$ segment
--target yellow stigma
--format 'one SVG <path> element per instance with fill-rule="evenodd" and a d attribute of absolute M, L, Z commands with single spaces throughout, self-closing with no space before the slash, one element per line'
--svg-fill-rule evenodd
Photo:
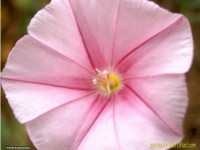
<path fill-rule="evenodd" d="M 99 71 L 101 70 L 96 69 L 97 73 L 98 73 L 97 77 L 93 79 L 93 83 L 100 92 L 104 94 L 109 94 L 117 92 L 120 88 L 122 84 L 121 81 L 121 79 L 119 75 L 113 72 L 109 72 L 108 70 Z"/>

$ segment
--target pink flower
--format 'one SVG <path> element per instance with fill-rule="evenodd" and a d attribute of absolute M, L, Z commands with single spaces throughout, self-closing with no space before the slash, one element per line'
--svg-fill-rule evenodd
<path fill-rule="evenodd" d="M 193 49 L 191 30 L 188 21 L 181 14 L 173 14 L 161 8 L 152 2 L 145 0 L 53 0 L 50 4 L 36 14 L 28 28 L 28 34 L 18 41 L 9 56 L 7 64 L 2 73 L 2 83 L 9 102 L 16 117 L 21 123 L 25 124 L 30 137 L 37 149 L 44 150 L 143 150 L 150 149 L 151 144 L 156 143 L 175 144 L 183 138 L 182 123 L 188 100 L 184 76 L 191 64 Z"/>

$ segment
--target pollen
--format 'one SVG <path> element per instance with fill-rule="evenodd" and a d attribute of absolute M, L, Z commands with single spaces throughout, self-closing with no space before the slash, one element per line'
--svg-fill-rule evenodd
<path fill-rule="evenodd" d="M 120 89 L 122 85 L 121 78 L 117 73 L 111 71 L 105 70 L 101 71 L 97 69 L 96 68 L 97 74 L 97 76 L 92 80 L 93 84 L 99 92 L 106 95 L 111 95 L 109 94 L 116 93 Z"/>

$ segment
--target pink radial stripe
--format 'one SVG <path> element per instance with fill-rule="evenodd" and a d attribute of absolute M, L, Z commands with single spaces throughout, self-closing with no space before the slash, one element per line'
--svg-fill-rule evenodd
<path fill-rule="evenodd" d="M 102 102 L 102 98 L 96 95 L 92 95 L 80 100 L 70 102 L 55 109 L 50 111 L 47 113 L 27 123 L 26 124 L 27 130 L 32 140 L 38 149 L 49 150 L 61 149 L 66 150 L 70 149 L 75 150 L 81 141 L 84 136 L 98 117 L 104 107 L 108 101 L 105 98 Z M 46 138 L 47 132 L 49 136 Z M 61 121 L 63 123 L 57 123 Z M 42 139 L 46 139 L 45 141 Z"/>
<path fill-rule="evenodd" d="M 164 121 L 168 124 L 168 126 L 180 135 L 183 135 L 182 130 L 183 132 L 183 119 L 185 115 L 188 102 L 187 88 L 186 87 L 185 79 L 184 75 L 179 75 L 173 74 L 175 75 L 163 75 L 152 77 L 133 79 L 125 81 L 125 83 L 142 101 L 156 114 Z"/>
<path fill-rule="evenodd" d="M 114 131 L 116 139 L 116 144 L 118 148 L 119 149 L 123 149 L 120 145 L 120 138 L 118 133 L 117 124 L 117 116 L 116 118 L 117 112 L 117 106 L 116 108 L 117 104 L 116 97 L 118 96 L 114 95 L 112 98 L 113 102 L 113 117 Z"/>
<path fill-rule="evenodd" d="M 116 97 L 115 98 L 115 115 L 114 113 L 116 131 L 118 135 L 118 142 L 119 148 L 126 150 L 135 149 L 139 149 L 144 150 L 149 149 L 151 143 L 161 143 L 165 142 L 171 144 L 177 143 L 182 137 L 178 135 L 172 130 L 150 109 L 149 108 L 136 94 L 127 88 L 125 87 L 124 91 L 120 92 L 118 96 Z"/>
<path fill-rule="evenodd" d="M 85 136 L 81 143 L 80 144 L 77 150 L 99 150 L 105 149 L 106 150 L 114 150 L 118 149 L 116 142 L 115 132 L 113 118 L 113 104 L 114 102 L 112 98 L 110 100 L 105 107 L 94 123 L 93 125 Z"/>
<path fill-rule="evenodd" d="M 77 132 L 76 137 L 74 140 L 70 149 L 74 150 L 78 150 L 77 149 L 82 141 L 83 141 L 84 138 L 90 130 L 90 129 L 96 121 L 101 114 L 104 109 L 109 101 L 110 101 L 110 98 L 107 98 L 99 96 L 97 98 L 91 106 L 91 108 L 89 108 L 87 114 L 83 119 L 82 124 Z"/>
<path fill-rule="evenodd" d="M 39 42 L 30 36 L 28 35 L 19 40 L 13 49 L 9 56 L 6 66 L 3 70 L 2 77 L 5 78 L 32 82 L 58 86 L 71 88 L 86 89 L 91 89 L 92 85 L 91 81 L 94 75 L 92 74 L 80 66 L 70 59 L 46 46 Z"/>
<path fill-rule="evenodd" d="M 88 91 L 84 90 L 72 89 L 65 88 L 46 85 L 30 83 L 5 79 L 3 79 L 2 82 L 5 93 L 6 91 L 6 96 L 9 100 L 10 105 L 13 110 L 16 117 L 21 123 L 25 123 L 26 122 L 34 119 L 46 112 L 54 108 L 64 104 L 71 101 L 85 97 L 86 95 L 90 95 L 96 93 L 93 91 Z"/>
<path fill-rule="evenodd" d="M 128 86 L 125 87 L 127 88 L 132 92 L 133 92 L 135 96 L 139 98 L 144 104 L 144 106 L 145 104 L 147 108 L 155 114 L 155 117 L 156 115 L 158 119 L 165 124 L 167 128 L 170 128 L 168 129 L 172 131 L 170 132 L 172 132 L 176 135 L 179 136 L 183 136 L 183 135 L 179 133 L 172 128 L 170 126 L 167 122 L 168 121 L 166 121 L 158 114 L 156 110 L 151 107 L 140 95 L 137 94 L 139 93 L 137 93 Z"/>
<path fill-rule="evenodd" d="M 117 13 L 118 8 L 119 0 L 110 0 L 109 3 L 105 0 L 93 1 L 82 0 L 72 1 L 70 0 L 71 6 L 75 16 L 79 30 L 82 36 L 86 48 L 95 68 L 104 69 L 106 68 L 104 67 L 111 67 L 111 62 L 113 45 L 115 36 L 115 25 Z"/>
<path fill-rule="evenodd" d="M 189 68 L 191 66 L 193 49 L 193 45 L 191 31 L 188 21 L 183 17 L 181 17 L 172 24 L 162 31 L 138 47 L 129 54 L 119 63 L 117 68 L 123 75 L 124 79 L 129 78 L 139 77 L 152 76 L 163 74 L 185 73 Z"/>
<path fill-rule="evenodd" d="M 91 150 L 95 149 L 96 150 L 108 149 L 111 150 L 122 149 L 126 150 L 131 149 L 140 149 L 144 150 L 148 149 L 151 143 L 160 142 L 166 142 L 172 144 L 179 142 L 182 137 L 178 135 L 167 126 L 150 108 L 146 105 L 144 103 L 140 98 L 127 88 L 126 88 L 118 94 L 114 99 L 110 101 L 102 112 L 102 113 L 98 118 L 81 143 L 78 150 L 85 150 L 83 149 Z"/>
<path fill-rule="evenodd" d="M 54 50 L 62 54 L 71 59 L 77 63 L 83 66 L 89 70 L 94 71 L 94 70 L 91 65 L 87 55 L 87 51 L 85 48 L 83 43 L 72 11 L 68 0 L 52 0 L 50 4 L 36 14 L 34 18 L 31 21 L 28 27 L 28 32 L 30 35 L 44 44 L 49 46 L 50 47 Z"/>
<path fill-rule="evenodd" d="M 113 60 L 114 62 L 113 58 L 114 60 L 114 55 L 115 47 L 116 43 L 115 45 L 116 40 L 116 36 L 117 32 L 116 34 L 117 30 L 117 26 L 119 17 L 119 9 L 121 0 L 119 0 L 119 3 L 117 7 L 117 11 L 115 19 L 114 30 L 114 37 L 112 49 L 111 54 L 111 62 L 110 62 L 112 70 L 114 67 L 115 69 L 115 65 L 113 65 Z"/>
<path fill-rule="evenodd" d="M 96 89 L 92 87 L 88 88 L 87 90 L 87 88 L 83 88 L 79 87 L 81 88 L 75 87 L 70 86 L 70 87 L 59 85 L 52 84 L 39 82 L 29 81 L 24 80 L 22 79 L 23 80 L 11 78 L 2 77 L 2 80 L 19 81 L 18 82 L 30 83 L 31 85 L 31 83 L 34 84 L 43 85 L 55 87 L 66 88 L 67 89 L 78 90 L 91 91 L 95 91 Z"/>
<path fill-rule="evenodd" d="M 120 1 L 118 13 L 118 16 L 116 24 L 116 32 L 114 50 L 113 55 L 113 64 L 114 66 L 124 57 L 131 51 L 156 34 L 164 29 L 180 17 L 181 16 L 177 14 L 173 14 L 161 8 L 156 4 L 152 2 L 144 0 L 135 0 L 131 1 L 123 0 L 124 1 Z"/>
<path fill-rule="evenodd" d="M 178 22 L 176 21 L 180 21 L 178 20 L 181 19 L 181 15 L 180 18 L 177 18 L 177 20 L 175 20 L 175 21 L 170 24 L 170 25 L 158 32 L 154 35 L 152 36 L 148 39 L 133 49 L 123 57 L 119 60 L 116 66 L 116 68 L 124 61 L 137 50 L 145 44 L 147 43 L 160 34 L 165 31 L 169 28 L 173 26 L 173 25 Z"/>
<path fill-rule="evenodd" d="M 86 71 L 92 75 L 95 75 L 95 71 L 94 73 L 93 70 L 85 68 L 86 64 L 84 63 L 80 64 L 75 61 L 69 57 L 65 55 L 50 47 L 36 38 L 35 38 L 31 36 L 33 39 L 37 41 L 41 44 L 45 46 L 51 50 L 52 50 L 59 55 L 61 55 L 66 58 L 66 59 L 71 61 L 71 62 L 84 69 L 86 70 L 84 71 Z"/>

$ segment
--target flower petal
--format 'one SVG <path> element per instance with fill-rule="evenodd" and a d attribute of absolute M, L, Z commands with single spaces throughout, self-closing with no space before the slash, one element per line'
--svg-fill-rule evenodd
<path fill-rule="evenodd" d="M 118 95 L 110 103 L 104 110 L 83 140 L 78 149 L 79 150 L 85 150 L 83 149 L 92 150 L 99 150 L 106 149 L 113 150 L 120 149 L 127 150 L 138 149 L 145 150 L 150 149 L 151 144 L 156 143 L 161 143 L 172 144 L 176 143 L 180 141 L 182 137 L 169 128 L 166 123 L 159 119 L 159 117 L 146 106 L 141 99 L 127 88 L 125 87 L 123 91 Z"/>
<path fill-rule="evenodd" d="M 72 8 L 73 11 L 82 36 L 84 42 L 93 63 L 93 67 L 100 69 L 104 69 L 104 67 L 110 67 L 114 42 L 115 33 L 115 29 L 119 0 L 86 0 L 70 0 Z"/>
<path fill-rule="evenodd" d="M 126 83 L 148 106 L 166 122 L 167 122 L 169 126 L 177 132 L 177 133 L 182 134 L 183 130 L 182 128 L 183 124 L 183 119 L 185 115 L 188 102 L 187 90 L 185 80 L 185 76 L 183 75 L 161 75 L 163 76 L 159 76 L 143 78 L 134 79 L 125 81 L 125 85 Z"/>
<path fill-rule="evenodd" d="M 17 81 L 8 79 L 3 79 L 2 82 L 3 87 L 10 105 L 13 110 L 16 117 L 21 123 L 24 123 L 33 119 L 43 114 L 52 109 L 64 104 L 72 101 L 76 101 L 77 99 L 85 97 L 90 94 L 95 93 L 91 91 L 77 90 L 64 88 L 47 85 L 38 84 L 26 82 Z"/>
<path fill-rule="evenodd" d="M 72 60 L 44 45 L 30 36 L 29 35 L 24 37 L 20 40 L 18 42 L 10 54 L 6 66 L 3 71 L 2 76 L 3 78 L 7 78 L 17 80 L 29 81 L 32 82 L 45 84 L 65 87 L 74 88 L 87 89 L 91 89 L 92 85 L 91 78 L 92 80 L 92 74 L 82 67 L 77 64 Z"/>
<path fill-rule="evenodd" d="M 150 146 L 154 143 L 161 143 L 168 144 L 168 147 L 162 149 L 169 149 L 170 145 L 178 143 L 183 137 L 184 136 L 180 135 L 175 131 L 168 126 L 168 122 L 165 122 L 162 120 L 145 104 L 142 101 L 138 96 L 133 93 L 130 93 L 130 91 L 127 91 L 127 93 L 123 93 L 122 95 L 115 99 L 116 100 L 115 109 L 115 114 L 116 132 L 118 133 L 119 143 L 120 147 L 125 150 L 134 149 L 139 149 L 144 150 L 151 149 Z M 156 150 L 159 147 L 155 147 Z"/>
<path fill-rule="evenodd" d="M 151 76 L 163 74 L 178 73 L 183 73 L 187 72 L 190 66 L 192 61 L 193 49 L 193 45 L 191 32 L 189 24 L 185 17 L 181 17 L 169 27 L 147 41 L 131 53 L 125 58 L 121 61 L 118 68 L 120 72 L 124 73 L 124 78 L 131 78 L 138 77 Z"/>
<path fill-rule="evenodd" d="M 115 132 L 113 118 L 113 100 L 111 100 L 106 106 L 93 125 L 88 132 L 85 137 L 80 144 L 78 148 L 78 150 L 116 150 L 118 149 L 117 145 L 118 146 Z"/>
<path fill-rule="evenodd" d="M 64 150 L 75 149 L 87 132 L 92 125 L 107 102 L 107 100 L 101 98 L 96 95 L 92 95 L 82 99 L 77 100 L 62 106 L 51 111 L 43 115 L 36 119 L 31 121 L 26 124 L 27 130 L 30 136 L 30 137 L 37 149 L 48 150 Z"/>
<path fill-rule="evenodd" d="M 132 53 L 142 44 L 162 31 L 168 28 L 181 17 L 181 15 L 168 12 L 168 11 L 161 8 L 156 4 L 154 2 L 143 0 L 122 0 L 124 1 L 120 1 L 116 31 L 116 38 L 114 56 L 114 64 L 116 64 L 120 61 L 125 57 L 131 53 Z M 185 30 L 189 30 L 187 26 L 183 24 L 183 28 L 187 28 L 181 33 L 185 32 L 184 37 L 183 35 L 182 39 L 188 39 L 188 33 L 191 38 L 190 32 Z M 174 42 L 169 43 L 175 45 L 178 41 Z M 172 51 L 173 50 L 178 47 L 173 47 Z M 178 32 L 173 33 L 176 35 Z M 177 36 L 181 36 L 179 33 Z M 163 39 L 160 39 L 159 44 L 160 42 Z M 145 53 L 149 53 L 146 50 Z"/>
<path fill-rule="evenodd" d="M 28 28 L 28 33 L 33 37 L 37 39 L 41 42 L 47 45 L 53 49 L 66 56 L 88 69 L 92 70 L 91 64 L 88 58 L 87 53 L 81 38 L 78 27 L 77 28 L 76 22 L 69 4 L 69 0 L 52 0 L 50 4 L 36 14 L 34 18 L 32 19 Z"/>

